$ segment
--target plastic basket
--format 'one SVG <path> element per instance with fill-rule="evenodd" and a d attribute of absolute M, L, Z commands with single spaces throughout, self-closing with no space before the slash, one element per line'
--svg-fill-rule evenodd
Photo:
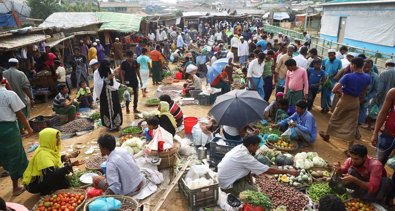
<path fill-rule="evenodd" d="M 186 185 L 184 178 L 186 174 L 186 172 L 178 183 L 180 190 L 186 198 L 187 198 L 189 207 L 189 211 L 196 211 L 202 208 L 215 207 L 217 204 L 219 192 L 219 184 L 217 183 L 213 185 L 200 188 L 192 190 Z"/>
<path fill-rule="evenodd" d="M 217 166 L 218 164 L 222 159 L 225 155 L 225 154 L 231 150 L 236 146 L 242 143 L 242 140 L 229 140 L 223 139 L 224 141 L 227 145 L 220 145 L 216 143 L 216 142 L 220 140 L 222 138 L 216 137 L 210 142 L 209 154 L 210 156 L 210 161 L 213 166 Z"/>
<path fill-rule="evenodd" d="M 48 127 L 59 126 L 60 124 L 60 117 L 55 115 L 56 116 L 41 116 L 41 115 L 29 120 L 29 123 L 34 132 L 39 132 L 44 129 Z"/>
<path fill-rule="evenodd" d="M 107 195 L 103 196 L 100 196 L 93 198 L 86 202 L 83 208 L 83 211 L 89 211 L 89 204 L 93 202 L 95 200 L 101 198 L 107 198 L 111 197 L 116 199 L 120 201 L 122 205 L 121 209 L 119 210 L 137 210 L 139 205 L 137 201 L 131 197 L 127 196 L 119 195 Z"/>
<path fill-rule="evenodd" d="M 205 95 L 200 95 L 200 93 L 197 97 L 198 100 L 200 105 L 210 105 L 214 104 L 215 101 L 217 97 L 217 94 Z"/>

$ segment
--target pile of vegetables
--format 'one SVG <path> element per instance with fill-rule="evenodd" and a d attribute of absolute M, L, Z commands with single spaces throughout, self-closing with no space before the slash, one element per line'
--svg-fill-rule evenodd
<path fill-rule="evenodd" d="M 342 195 L 337 194 L 334 192 L 332 190 L 329 186 L 328 183 L 314 183 L 307 189 L 307 193 L 312 200 L 313 202 L 317 203 L 322 196 L 329 194 L 336 194 L 342 201 L 347 200 L 348 196 L 347 193 L 346 193 Z"/>
<path fill-rule="evenodd" d="M 312 178 L 303 168 L 298 176 L 296 177 L 291 175 L 285 174 L 275 174 L 274 176 L 277 180 L 277 181 L 288 184 L 291 186 L 298 188 L 304 187 L 312 183 Z M 280 169 L 284 168 L 285 169 L 293 169 L 292 166 L 285 166 L 283 167 L 279 167 Z"/>
<path fill-rule="evenodd" d="M 358 199 L 352 199 L 346 202 L 345 201 L 346 210 L 349 211 L 361 211 L 359 210 L 366 211 L 374 211 L 376 210 L 374 206 L 372 204 L 364 202 Z"/>
<path fill-rule="evenodd" d="M 91 119 L 96 120 L 100 119 L 101 117 L 100 112 L 96 112 L 90 115 L 90 117 Z"/>
<path fill-rule="evenodd" d="M 77 188 L 83 186 L 87 185 L 85 184 L 80 181 L 80 177 L 84 174 L 89 173 L 95 173 L 100 175 L 101 173 L 99 171 L 91 170 L 84 170 L 80 171 L 77 171 L 73 172 L 71 176 L 68 177 L 70 184 L 71 187 L 73 188 Z"/>
<path fill-rule="evenodd" d="M 271 134 L 275 134 L 279 136 L 283 135 L 282 134 L 282 132 L 278 129 L 270 127 L 272 126 L 267 126 L 260 124 L 262 123 L 257 123 L 255 126 L 256 128 L 260 130 L 260 134 L 269 134 L 269 135 Z"/>
<path fill-rule="evenodd" d="M 313 167 L 325 167 L 327 166 L 327 162 L 325 160 L 318 156 L 319 155 L 315 152 L 311 152 L 305 153 L 307 152 L 296 153 L 294 160 L 294 166 L 299 169 L 309 169 Z"/>
<path fill-rule="evenodd" d="M 65 210 L 72 211 L 76 210 L 78 206 L 84 202 L 85 198 L 86 197 L 82 194 L 64 193 L 57 193 L 59 194 L 54 194 L 50 196 L 47 196 L 40 200 L 37 207 L 35 207 L 34 211 L 55 210 Z"/>
<path fill-rule="evenodd" d="M 129 153 L 133 155 L 143 150 L 145 143 L 145 141 L 135 137 L 130 139 L 129 139 L 122 143 L 121 148 L 122 148 L 126 149 Z"/>
<path fill-rule="evenodd" d="M 285 154 L 283 154 L 279 151 L 278 151 L 271 149 L 266 149 L 262 151 L 262 156 L 256 156 L 257 159 L 263 163 L 267 165 L 267 163 L 261 161 L 267 160 L 265 159 L 267 158 L 270 162 L 268 163 L 274 163 L 278 166 L 291 165 L 293 165 L 293 157 L 292 155 L 287 153 Z M 263 155 L 266 158 L 262 158 Z"/>
<path fill-rule="evenodd" d="M 128 134 L 135 135 L 140 134 L 142 133 L 142 129 L 139 127 L 133 126 L 129 126 L 131 127 L 127 127 L 121 130 L 121 134 Z"/>
<path fill-rule="evenodd" d="M 298 191 L 296 189 L 278 182 L 273 178 L 269 178 L 264 175 L 262 175 L 257 178 L 256 183 L 259 187 L 261 191 L 267 195 L 272 201 L 272 208 L 274 209 L 280 206 L 285 206 L 287 210 L 303 210 L 308 203 L 308 199 L 305 195 Z"/>
<path fill-rule="evenodd" d="M 330 179 L 331 173 L 329 171 L 325 170 L 314 170 L 316 171 L 311 171 L 311 174 L 316 181 L 329 181 Z"/>
<path fill-rule="evenodd" d="M 152 111 L 145 112 L 141 113 L 143 114 L 143 119 L 147 119 L 151 118 L 160 114 L 160 112 L 156 110 Z"/>
<path fill-rule="evenodd" d="M 265 208 L 265 210 L 270 210 L 272 206 L 272 203 L 269 197 L 266 195 L 260 192 L 253 191 L 249 190 L 247 190 L 240 193 L 240 200 L 246 203 L 259 207 Z"/>
<path fill-rule="evenodd" d="M 282 139 L 281 139 L 276 142 L 272 142 L 271 144 L 275 147 L 279 149 L 289 150 L 296 149 L 297 147 L 297 145 L 293 142 Z"/>
<path fill-rule="evenodd" d="M 145 103 L 147 106 L 155 106 L 159 105 L 160 101 L 160 99 L 156 98 L 150 98 L 152 99 L 147 99 Z"/>

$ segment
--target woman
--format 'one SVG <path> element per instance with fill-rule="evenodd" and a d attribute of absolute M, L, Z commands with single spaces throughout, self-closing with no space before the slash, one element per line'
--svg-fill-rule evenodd
<path fill-rule="evenodd" d="M 146 48 L 144 48 L 142 49 L 142 53 L 139 57 L 138 55 L 137 62 L 139 63 L 140 67 L 140 72 L 142 87 L 141 87 L 143 95 L 143 97 L 146 97 L 147 89 L 147 85 L 149 77 L 149 73 L 151 68 L 150 64 L 151 60 L 146 54 L 148 52 Z"/>
<path fill-rule="evenodd" d="M 170 108 L 170 112 L 173 116 L 175 119 L 177 123 L 177 127 L 180 127 L 183 123 L 183 113 L 181 109 L 177 103 L 173 100 L 172 100 L 170 96 L 165 94 L 166 95 L 162 95 L 159 97 L 160 101 L 164 101 L 168 103 Z"/>
<path fill-rule="evenodd" d="M 28 191 L 31 193 L 40 193 L 40 195 L 47 195 L 57 190 L 67 188 L 70 186 L 67 178 L 66 177 L 72 170 L 72 166 L 77 166 L 82 164 L 84 162 L 76 161 L 71 164 L 69 158 L 74 158 L 78 156 L 79 152 L 75 150 L 72 154 L 61 156 L 60 152 L 61 150 L 61 135 L 60 131 L 52 128 L 46 128 L 39 133 L 39 142 L 40 146 L 36 149 L 35 153 L 23 175 L 23 183 Z"/>
<path fill-rule="evenodd" d="M 160 126 L 170 133 L 174 136 L 176 132 L 177 124 L 175 119 L 169 110 L 169 103 L 165 102 L 166 101 L 161 101 L 159 105 L 158 110 L 160 111 L 159 118 L 160 122 Z"/>
<path fill-rule="evenodd" d="M 118 91 L 120 84 L 115 79 L 113 72 L 110 68 L 110 64 L 108 60 L 104 60 L 100 62 L 100 66 L 98 70 L 99 74 L 99 80 L 97 81 L 99 90 L 97 94 L 98 94 L 100 101 L 100 107 L 101 119 L 102 125 L 110 129 L 110 131 L 119 130 L 123 120 L 122 112 L 119 98 Z"/>
<path fill-rule="evenodd" d="M 11 202 L 5 202 L 0 196 L 0 210 L 3 211 L 28 211 L 28 209 L 24 206 L 23 205 Z"/>
<path fill-rule="evenodd" d="M 22 143 L 22 139 L 17 119 L 19 120 L 27 131 L 29 135 L 33 134 L 33 131 L 21 110 L 25 107 L 25 105 L 15 92 L 6 89 L 5 85 L 5 81 L 1 80 L 0 83 L 0 138 L 0 160 L 0 164 L 9 174 L 11 178 L 13 187 L 13 196 L 17 196 L 24 192 L 24 188 L 18 185 L 18 179 L 22 177 L 23 172 L 28 164 L 28 161 Z M 3 78 L 3 74 L 0 70 L 0 79 Z"/>

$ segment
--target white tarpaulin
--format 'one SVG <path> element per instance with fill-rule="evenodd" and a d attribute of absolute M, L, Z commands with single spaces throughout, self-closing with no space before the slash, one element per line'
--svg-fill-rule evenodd
<path fill-rule="evenodd" d="M 393 18 L 389 17 L 385 18 L 381 17 L 376 17 L 354 16 L 348 16 L 347 19 L 346 28 L 344 37 L 350 39 L 370 43 L 394 47 L 395 45 L 395 35 L 394 37 L 395 29 L 395 22 Z"/>
<path fill-rule="evenodd" d="M 321 20 L 321 29 L 320 34 L 328 35 L 329 36 L 333 36 L 337 37 L 338 33 L 339 23 L 339 16 L 332 16 L 324 15 Z"/>
<path fill-rule="evenodd" d="M 280 20 L 280 21 L 285 19 L 289 19 L 290 17 L 288 13 L 284 12 L 274 12 L 273 15 L 273 20 Z"/>
<path fill-rule="evenodd" d="M 69 28 L 77 28 L 100 23 L 94 12 L 57 12 L 52 14 L 47 18 L 45 20 L 42 24 L 39 25 L 39 27 L 46 28 L 55 27 L 68 29 Z"/>

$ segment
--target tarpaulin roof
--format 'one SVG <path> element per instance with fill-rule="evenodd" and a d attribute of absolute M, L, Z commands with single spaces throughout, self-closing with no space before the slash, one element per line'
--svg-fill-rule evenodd
<path fill-rule="evenodd" d="M 276 20 L 280 20 L 289 19 L 290 17 L 288 13 L 286 12 L 274 12 L 273 15 L 273 19 Z"/>
<path fill-rule="evenodd" d="M 55 27 L 68 29 L 69 28 L 78 28 L 87 26 L 97 24 L 103 23 L 99 30 L 101 31 L 106 30 L 123 32 L 127 33 L 133 31 L 139 31 L 140 27 L 140 23 L 143 17 L 141 16 L 130 14 L 110 12 L 60 12 L 51 14 L 39 27 L 46 28 Z"/>
<path fill-rule="evenodd" d="M 50 38 L 50 36 L 49 35 L 39 34 L 28 34 L 30 35 L 17 36 L 13 36 L 5 38 L 0 40 L 0 50 L 10 50 L 28 45 L 39 42 L 44 41 L 48 38 Z"/>

